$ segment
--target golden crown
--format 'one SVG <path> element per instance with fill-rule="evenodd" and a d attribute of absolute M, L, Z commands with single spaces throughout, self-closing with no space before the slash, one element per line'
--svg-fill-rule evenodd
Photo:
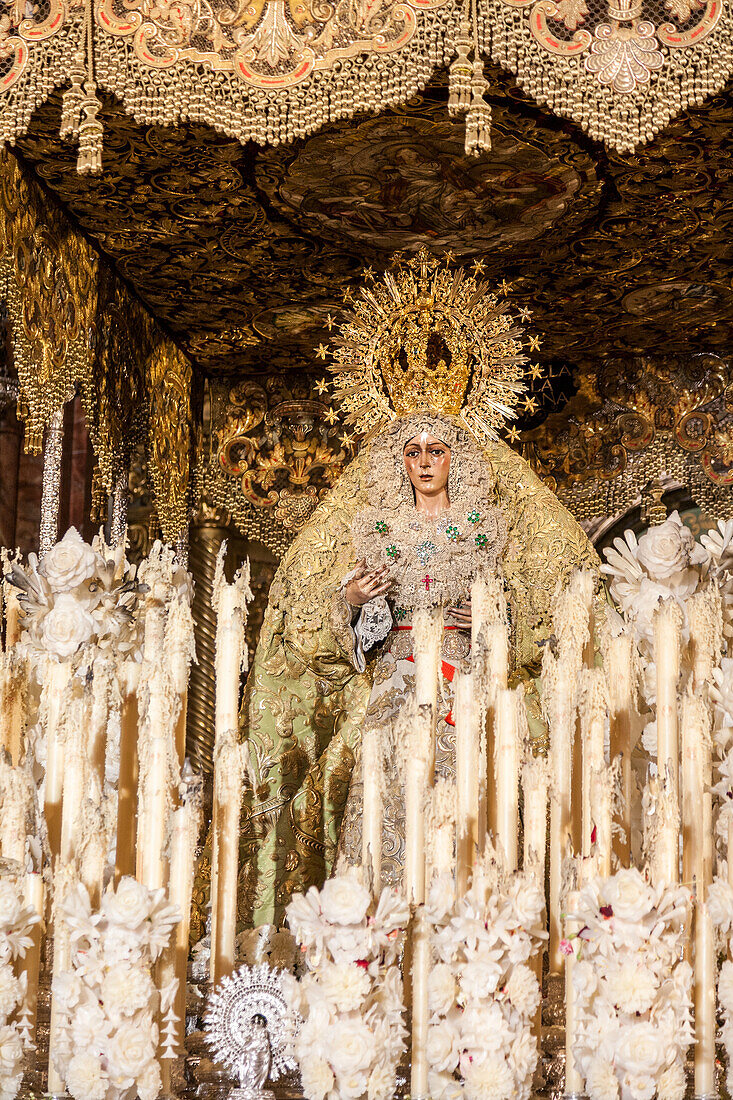
<path fill-rule="evenodd" d="M 393 268 L 378 280 L 369 269 L 356 299 L 347 291 L 344 300 L 352 306 L 329 350 L 322 345 L 316 350 L 323 359 L 331 351 L 332 392 L 354 433 L 369 438 L 391 419 L 420 409 L 457 415 L 478 439 L 496 438 L 502 420 L 516 418 L 516 406 L 526 387 L 521 324 L 511 316 L 505 299 L 506 283 L 497 291 L 475 278 L 483 268 L 481 262 L 474 263 L 474 276 L 461 268 L 452 269 L 452 254 L 439 259 L 423 248 L 413 257 L 393 256 Z"/>

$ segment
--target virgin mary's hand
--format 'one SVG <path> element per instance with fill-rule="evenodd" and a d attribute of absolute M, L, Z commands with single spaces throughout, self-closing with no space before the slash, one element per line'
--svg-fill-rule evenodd
<path fill-rule="evenodd" d="M 344 594 L 349 604 L 354 607 L 360 607 L 375 598 L 386 594 L 392 584 L 387 566 L 371 570 L 366 570 L 366 564 L 363 559 L 357 567 L 355 574 L 345 587 Z"/>
<path fill-rule="evenodd" d="M 448 614 L 452 620 L 451 625 L 455 625 L 462 629 L 471 629 L 472 621 L 471 602 L 469 601 L 458 606 L 448 608 Z"/>

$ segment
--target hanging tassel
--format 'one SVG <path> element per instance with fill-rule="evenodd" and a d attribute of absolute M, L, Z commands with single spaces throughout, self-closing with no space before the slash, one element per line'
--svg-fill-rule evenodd
<path fill-rule="evenodd" d="M 96 94 L 96 85 L 89 80 L 84 86 L 84 95 L 81 104 L 84 115 L 79 127 L 79 146 L 77 164 L 77 171 L 83 175 L 100 173 L 102 169 L 102 148 L 103 126 L 101 120 L 97 117 L 102 105 Z"/>
<path fill-rule="evenodd" d="M 490 104 L 485 101 L 484 96 L 489 87 L 483 73 L 483 61 L 476 59 L 473 64 L 473 74 L 470 84 L 472 96 L 466 119 L 466 127 L 465 150 L 467 155 L 477 156 L 482 152 L 491 150 L 491 125 L 492 117 Z"/>
<path fill-rule="evenodd" d="M 470 29 L 470 23 L 466 20 L 461 20 L 459 34 L 456 39 L 456 56 L 449 67 L 449 89 L 448 112 L 453 117 L 468 110 L 470 103 L 470 99 L 472 68 L 469 56 L 472 44 Z"/>
<path fill-rule="evenodd" d="M 75 55 L 70 71 L 71 85 L 63 95 L 62 102 L 60 132 L 60 137 L 65 140 L 78 140 L 82 103 L 84 98 L 83 85 L 86 77 L 85 56 L 82 50 Z"/>

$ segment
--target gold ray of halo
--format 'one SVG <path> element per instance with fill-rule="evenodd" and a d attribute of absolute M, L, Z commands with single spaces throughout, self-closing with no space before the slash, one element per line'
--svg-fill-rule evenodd
<path fill-rule="evenodd" d="M 410 260 L 396 253 L 391 267 L 380 279 L 365 271 L 365 282 L 351 300 L 349 313 L 329 345 L 332 392 L 344 420 L 360 438 L 369 438 L 395 416 L 422 409 L 457 415 L 480 441 L 497 437 L 502 422 L 517 418 L 517 405 L 526 390 L 528 356 L 523 353 L 523 316 L 511 314 L 502 287 L 495 289 L 454 264 L 450 252 L 440 260 L 423 248 Z M 443 349 L 448 355 L 431 362 Z"/>

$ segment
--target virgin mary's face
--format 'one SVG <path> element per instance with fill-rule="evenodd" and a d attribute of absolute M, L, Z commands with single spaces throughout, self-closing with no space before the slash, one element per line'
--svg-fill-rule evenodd
<path fill-rule="evenodd" d="M 416 492 L 423 496 L 436 496 L 447 491 L 451 453 L 449 446 L 432 434 L 426 432 L 414 437 L 406 444 L 403 452 L 405 467 L 409 478 Z"/>

